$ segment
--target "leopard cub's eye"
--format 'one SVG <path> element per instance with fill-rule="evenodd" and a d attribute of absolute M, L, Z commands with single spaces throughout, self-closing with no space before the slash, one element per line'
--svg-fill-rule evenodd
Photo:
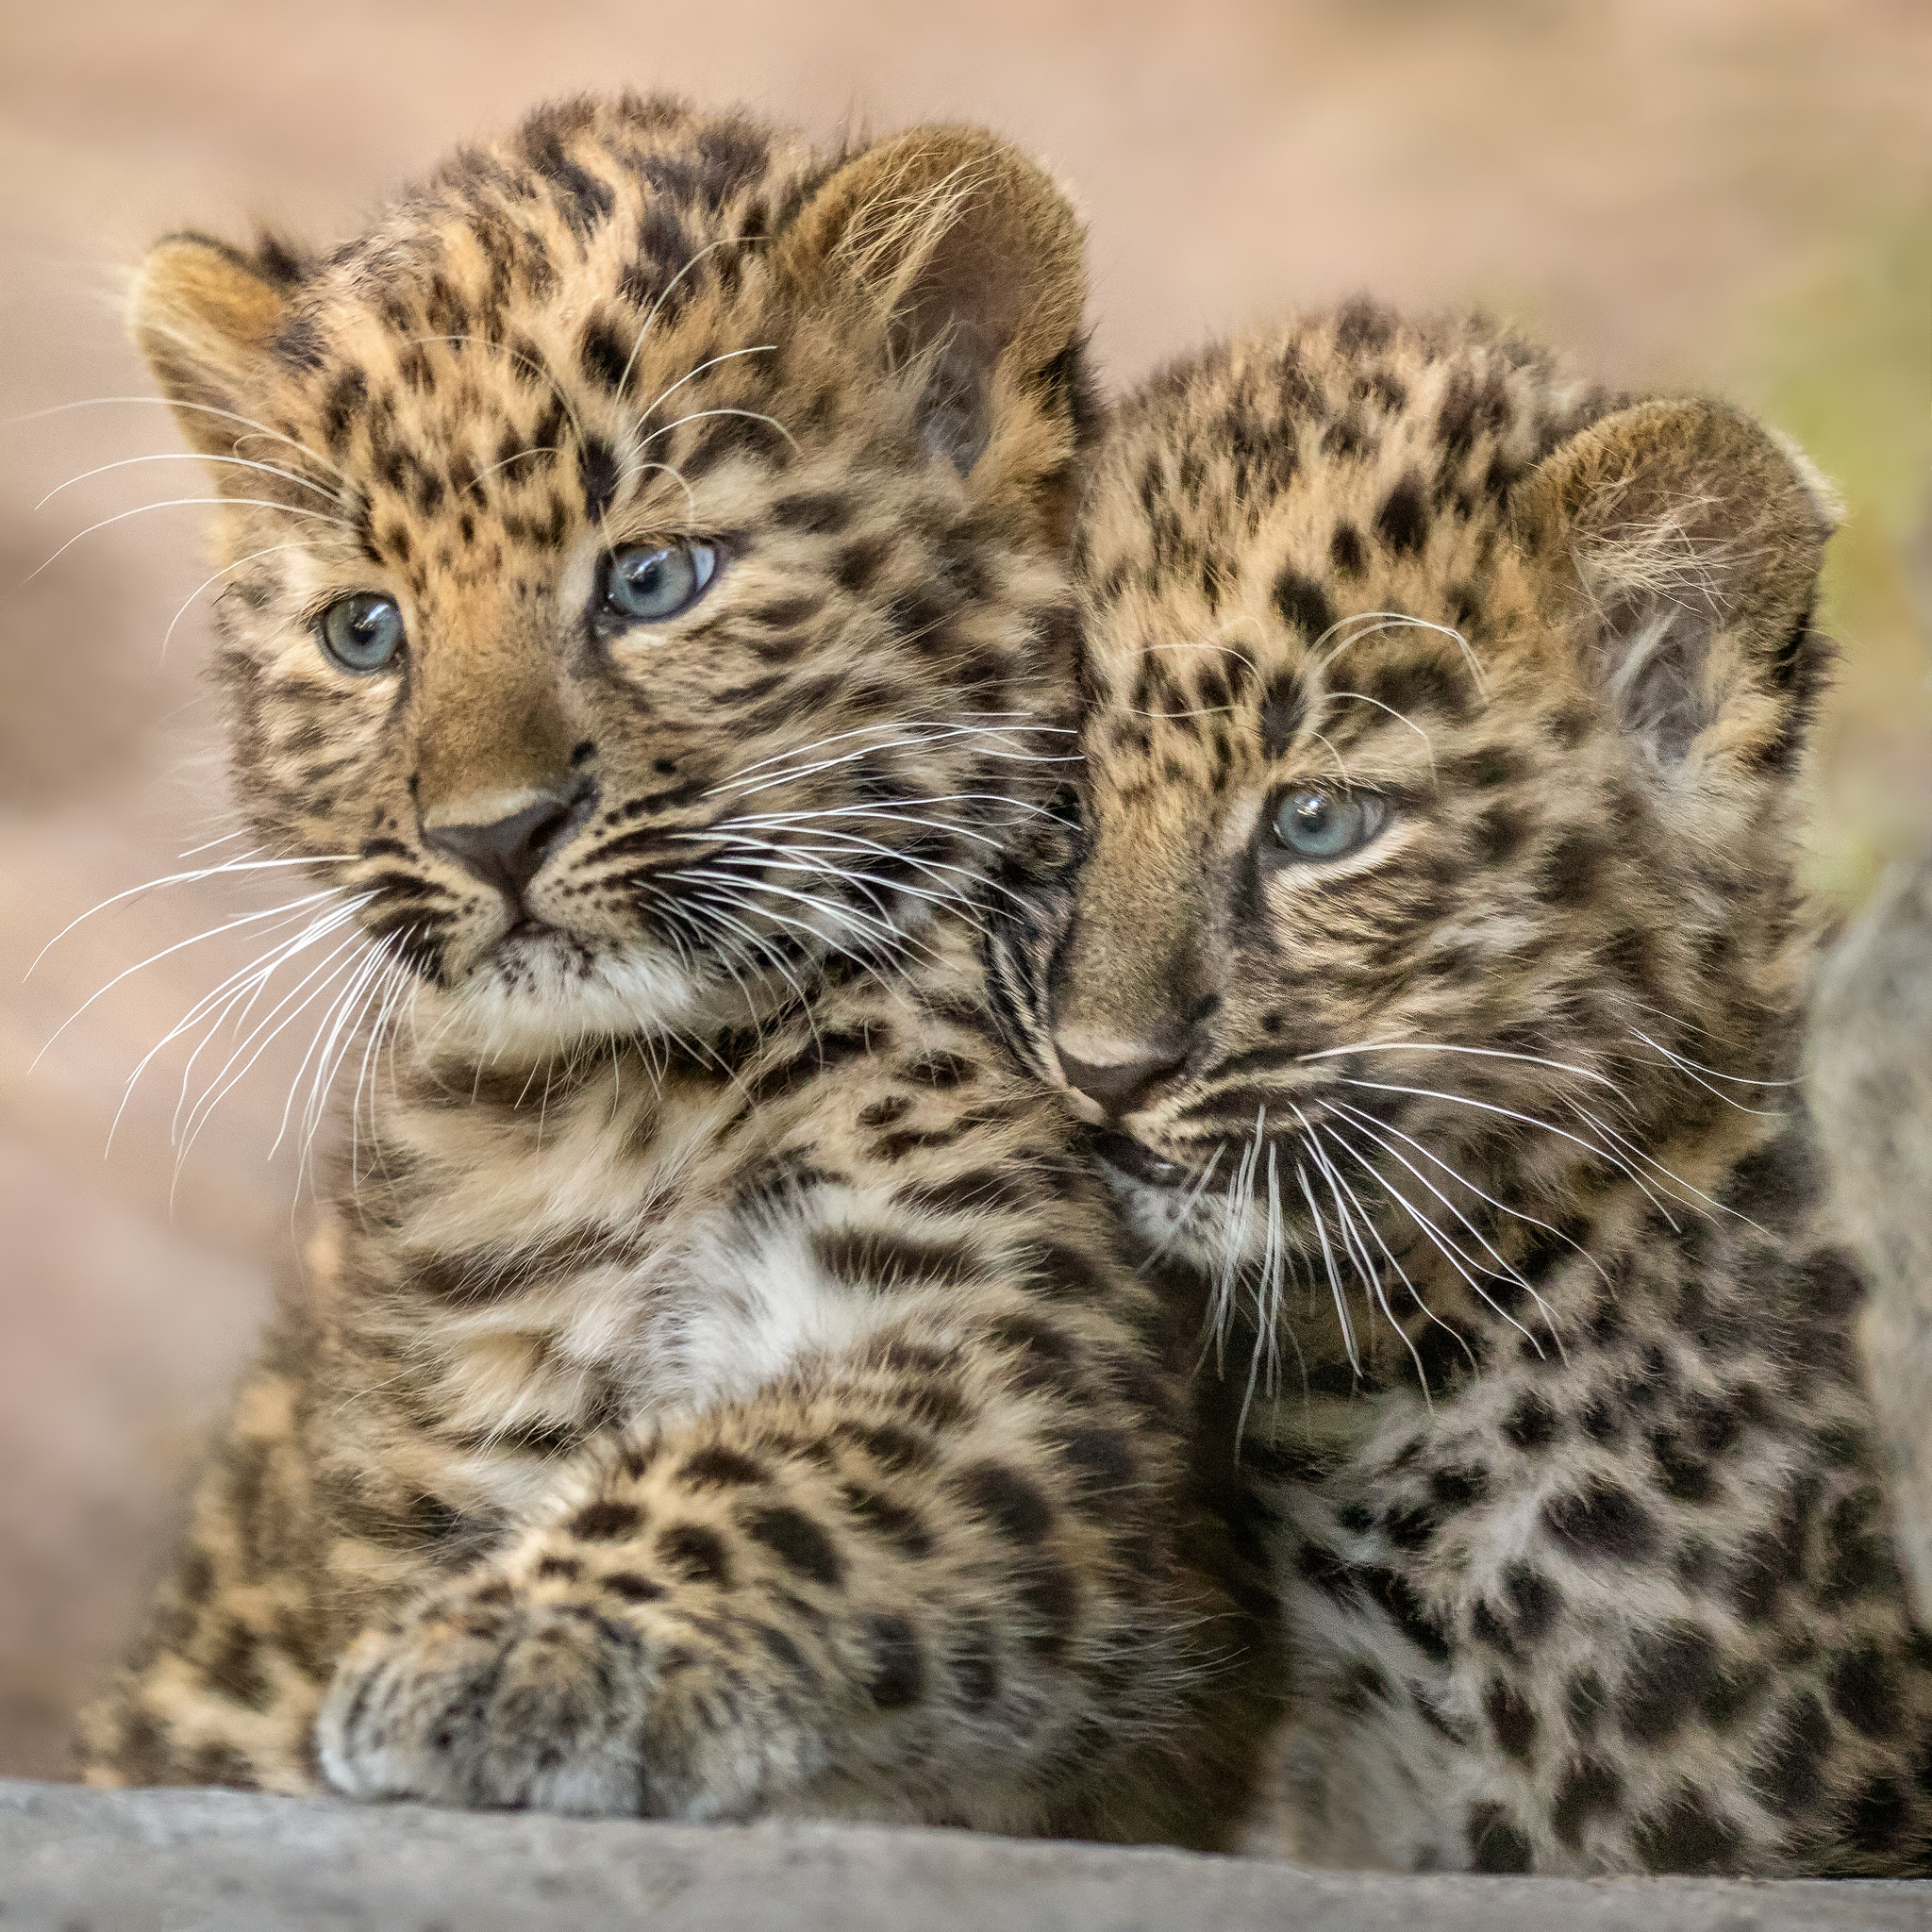
<path fill-rule="evenodd" d="M 712 581 L 719 562 L 715 546 L 695 540 L 670 543 L 631 545 L 608 555 L 603 565 L 600 602 L 607 612 L 629 623 L 661 622 L 679 614 L 697 601 Z"/>
<path fill-rule="evenodd" d="M 1330 860 L 1349 855 L 1370 842 L 1387 820 L 1387 806 L 1379 796 L 1341 788 L 1302 788 L 1284 796 L 1275 812 L 1272 827 L 1281 847 L 1297 858 L 1313 861 Z"/>
<path fill-rule="evenodd" d="M 359 675 L 384 670 L 393 661 L 404 641 L 404 625 L 401 611 L 393 600 L 378 593 L 362 592 L 340 598 L 324 610 L 318 628 L 325 652 L 340 668 Z"/>

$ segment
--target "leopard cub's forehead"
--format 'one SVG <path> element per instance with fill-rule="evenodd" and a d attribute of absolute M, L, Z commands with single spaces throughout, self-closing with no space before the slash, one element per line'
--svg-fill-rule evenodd
<path fill-rule="evenodd" d="M 1614 404 L 1606 392 L 1574 380 L 1547 352 L 1477 318 L 1408 319 L 1359 303 L 1220 346 L 1159 374 L 1115 413 L 1084 504 L 1078 559 L 1092 621 L 1091 648 L 1105 685 L 1131 687 L 1150 653 L 1174 675 L 1237 648 L 1262 666 L 1298 659 L 1337 620 L 1374 609 L 1404 611 L 1464 628 L 1479 624 L 1507 542 L 1508 505 L 1517 483 L 1550 451 Z"/>
<path fill-rule="evenodd" d="M 363 548 L 385 549 L 382 511 L 414 522 L 470 520 L 495 499 L 535 498 L 509 514 L 510 536 L 540 544 L 561 537 L 559 505 L 608 502 L 621 468 L 635 468 L 640 406 L 708 358 L 771 337 L 758 250 L 832 165 L 805 145 L 743 119 L 700 116 L 674 103 L 631 99 L 559 104 L 489 145 L 460 152 L 430 180 L 401 197 L 367 233 L 301 272 L 273 344 L 276 389 L 270 404 L 289 436 L 324 456 L 367 502 Z"/>

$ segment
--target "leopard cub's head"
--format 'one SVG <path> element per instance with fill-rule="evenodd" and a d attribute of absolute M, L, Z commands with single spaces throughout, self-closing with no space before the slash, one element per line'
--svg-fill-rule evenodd
<path fill-rule="evenodd" d="M 1078 222 L 1054 183 L 1007 145 L 970 128 L 929 128 L 832 158 L 746 121 L 630 97 L 551 107 L 398 199 L 366 235 L 322 258 L 177 236 L 149 255 L 133 296 L 134 333 L 221 492 L 219 654 L 242 803 L 271 852 L 313 860 L 331 892 L 323 915 L 368 941 L 357 972 L 420 983 L 477 1037 L 544 1044 L 609 1032 L 726 1024 L 841 958 L 886 962 L 937 908 L 970 894 L 1006 826 L 1048 795 L 1054 742 L 1038 735 L 1071 689 L 1071 625 L 1062 559 L 1083 408 L 1077 337 L 1084 291 Z"/>
<path fill-rule="evenodd" d="M 1657 1167 L 1758 1107 L 1795 1010 L 1792 773 L 1824 656 L 1808 621 L 1828 517 L 1800 464 L 1749 419 L 1708 402 L 1618 402 L 1567 381 L 1545 356 L 1478 323 L 1406 324 L 1361 306 L 1238 342 L 1171 370 L 1121 408 L 1102 445 L 1076 536 L 1091 691 L 1083 741 L 1086 858 L 1009 943 L 1037 1058 L 1088 1117 L 1142 1233 L 1216 1266 L 1261 1262 L 1266 1295 L 1297 1272 L 1357 1307 L 1336 1317 L 1339 1346 L 1379 1302 L 1420 1321 L 1402 1277 L 1435 1280 L 1431 1307 L 1504 1301 L 1535 1224 L 1566 1224 L 1590 1188 L 1627 1176 L 1671 1193 Z"/>

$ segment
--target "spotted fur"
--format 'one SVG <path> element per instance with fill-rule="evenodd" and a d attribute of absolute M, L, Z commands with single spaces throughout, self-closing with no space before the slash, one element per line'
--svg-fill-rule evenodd
<path fill-rule="evenodd" d="M 990 136 L 941 128 L 829 157 L 750 123 L 630 98 L 566 103 L 454 161 L 326 259 L 165 242 L 142 272 L 135 328 L 191 436 L 224 483 L 220 675 L 249 824 L 277 856 L 309 856 L 327 891 L 316 924 L 349 964 L 336 1033 L 357 1041 L 336 1206 L 201 1485 L 191 1531 L 129 1671 L 88 1724 L 94 1783 L 193 1779 L 459 1803 L 708 1818 L 780 1809 L 1218 1843 L 1236 1826 L 1256 1698 L 1239 1665 L 1273 1640 L 1224 1591 L 1221 1548 L 1188 1527 L 1179 1395 L 1155 1296 L 1124 1267 L 1106 1194 L 1074 1157 L 1075 1123 L 1003 1054 L 986 1001 L 979 934 L 1002 855 L 1052 833 L 1074 636 L 1063 557 L 1084 423 L 1078 226 L 1052 183 Z M 600 557 L 642 540 L 714 543 L 717 580 L 686 613 L 649 629 L 613 624 L 596 597 Z M 395 598 L 408 641 L 389 671 L 351 675 L 317 648 L 317 615 L 345 592 Z M 464 836 L 545 813 L 541 866 L 504 890 L 461 859 Z"/>
<path fill-rule="evenodd" d="M 1791 1085 L 1812 941 L 1791 877 L 1795 775 L 1826 652 L 1809 619 L 1829 513 L 1803 466 L 1749 420 L 1711 403 L 1621 400 L 1571 381 L 1543 353 L 1480 324 L 1408 322 L 1362 304 L 1247 338 L 1169 370 L 1122 408 L 1098 458 L 1076 540 L 1090 647 L 1085 859 L 1012 924 L 1003 981 L 1009 1018 L 1095 1121 L 1124 1213 L 1176 1307 L 1197 1309 L 1247 1417 L 1246 1483 L 1272 1527 L 1296 1686 L 1256 1846 L 1325 1863 L 1420 1869 L 1895 1874 L 1922 1868 L 1932 1813 L 1932 1655 L 1907 1612 L 1851 1340 L 1860 1278 L 1821 1221 L 1809 1128 Z M 1307 824 L 1357 820 L 1373 836 L 1313 858 L 1274 829 L 1282 806 L 1309 800 Z"/>

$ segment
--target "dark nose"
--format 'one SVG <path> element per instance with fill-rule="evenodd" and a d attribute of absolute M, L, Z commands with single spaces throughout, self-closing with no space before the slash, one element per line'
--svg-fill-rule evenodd
<path fill-rule="evenodd" d="M 546 796 L 510 815 L 485 824 L 457 824 L 424 830 L 425 842 L 453 858 L 480 879 L 503 891 L 513 903 L 520 903 L 525 890 L 555 848 L 580 819 L 589 802 L 588 789 L 567 797 Z"/>
<path fill-rule="evenodd" d="M 1059 1049 L 1057 1055 L 1068 1084 L 1101 1104 L 1113 1116 L 1133 1112 L 1151 1089 L 1180 1067 L 1186 1057 L 1185 1047 L 1142 1041 L 1135 1043 L 1134 1056 L 1102 1063 L 1083 1061 Z"/>

